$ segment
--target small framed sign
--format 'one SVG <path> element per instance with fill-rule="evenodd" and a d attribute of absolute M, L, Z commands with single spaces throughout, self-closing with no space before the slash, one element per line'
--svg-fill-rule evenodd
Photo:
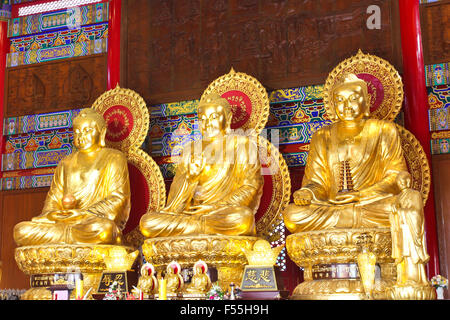
<path fill-rule="evenodd" d="M 137 285 L 138 280 L 137 273 L 130 271 L 126 271 L 122 272 L 103 272 L 101 278 L 98 288 L 97 293 L 101 294 L 105 294 L 109 292 L 109 288 L 115 281 L 123 292 L 131 292 L 132 288 Z"/>

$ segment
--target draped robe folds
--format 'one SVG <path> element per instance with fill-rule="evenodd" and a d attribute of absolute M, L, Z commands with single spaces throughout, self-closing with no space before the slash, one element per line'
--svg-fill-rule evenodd
<path fill-rule="evenodd" d="M 404 159 L 399 135 L 394 123 L 382 120 L 368 119 L 365 123 L 359 138 L 355 139 L 354 146 L 358 150 L 356 159 L 349 159 L 353 181 L 354 189 L 360 192 L 360 202 L 341 205 L 334 205 L 327 200 L 334 198 L 339 191 L 340 169 L 340 161 L 338 147 L 338 135 L 336 123 L 318 130 L 312 137 L 308 159 L 302 184 L 302 189 L 310 190 L 314 195 L 310 205 L 304 206 L 290 204 L 284 212 L 284 218 L 286 226 L 292 233 L 337 228 L 363 228 L 390 227 L 389 214 L 393 212 L 396 196 L 400 191 L 397 185 L 396 180 L 399 172 L 408 170 Z"/>
<path fill-rule="evenodd" d="M 150 212 L 141 217 L 140 228 L 144 236 L 148 238 L 188 235 L 209 234 L 236 235 L 254 235 L 256 231 L 254 216 L 258 208 L 262 192 L 263 182 L 260 163 L 256 156 L 257 152 L 256 142 L 244 136 L 225 137 L 226 142 L 224 148 L 220 145 L 209 145 L 210 156 L 203 156 L 204 167 L 198 176 L 191 176 L 188 169 L 192 157 L 190 152 L 184 152 L 182 159 L 178 165 L 176 173 L 170 189 L 166 207 L 160 212 Z M 187 150 L 195 150 L 192 143 Z M 197 210 L 198 206 L 202 206 L 205 210 Z M 207 153 L 207 149 L 203 154 Z"/>
<path fill-rule="evenodd" d="M 426 250 L 423 204 L 422 195 L 417 191 L 407 194 L 410 198 L 406 206 L 399 202 L 396 203 L 394 213 L 390 215 L 391 230 L 392 238 L 392 257 L 399 263 L 405 259 L 404 267 L 408 270 L 404 274 L 405 278 L 401 279 L 397 278 L 398 283 L 406 282 L 408 280 L 412 280 L 418 282 L 427 283 L 427 279 L 424 266 L 429 260 L 429 256 Z"/>
<path fill-rule="evenodd" d="M 121 233 L 128 219 L 130 210 L 130 184 L 126 157 L 119 151 L 107 148 L 102 148 L 93 160 L 86 166 L 84 161 L 80 161 L 81 152 L 76 152 L 63 159 L 56 168 L 50 190 L 47 195 L 41 215 L 32 221 L 22 222 L 15 226 L 14 233 L 15 241 L 19 246 L 49 244 L 119 244 L 121 240 Z M 46 218 L 47 213 L 63 210 L 62 200 L 65 195 L 73 195 L 77 201 L 75 209 L 79 209 L 84 216 L 78 220 L 71 222 L 55 222 Z"/>

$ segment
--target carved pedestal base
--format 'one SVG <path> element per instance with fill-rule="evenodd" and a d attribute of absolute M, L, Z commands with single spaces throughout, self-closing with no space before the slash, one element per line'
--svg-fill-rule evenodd
<path fill-rule="evenodd" d="M 386 289 L 395 284 L 396 276 L 396 270 L 394 262 L 391 256 L 391 238 L 389 229 L 336 229 L 332 230 L 315 231 L 299 233 L 288 236 L 286 240 L 287 251 L 292 260 L 300 267 L 304 268 L 304 276 L 305 282 L 299 284 L 292 294 L 291 299 L 302 300 L 352 299 L 360 300 L 366 297 L 357 269 L 357 259 L 360 249 L 358 242 L 361 236 L 369 235 L 373 241 L 372 252 L 376 254 L 378 268 L 373 295 L 373 299 L 386 299 Z M 355 272 L 349 272 L 347 276 L 332 271 L 337 266 L 347 265 L 355 268 Z M 321 266 L 332 266 L 329 270 Z"/>
<path fill-rule="evenodd" d="M 434 288 L 430 285 L 426 285 L 420 286 L 419 285 L 413 286 L 403 286 L 395 285 L 392 287 L 387 289 L 387 299 L 396 300 L 436 300 L 436 292 Z"/>
<path fill-rule="evenodd" d="M 102 273 L 106 268 L 103 258 L 109 255 L 110 250 L 118 246 L 100 245 L 43 245 L 41 246 L 34 246 L 20 247 L 15 250 L 15 259 L 19 269 L 28 275 L 33 276 L 43 275 L 43 278 L 51 279 L 53 274 L 73 272 L 81 272 L 83 275 L 84 292 L 86 293 L 92 287 L 91 295 L 96 292 Z M 45 288 L 49 286 L 44 280 L 43 284 L 33 283 L 33 287 L 20 298 L 24 300 L 51 300 L 51 292 Z M 133 248 L 126 248 L 130 253 Z M 76 292 L 72 292 L 73 299 Z"/>
<path fill-rule="evenodd" d="M 228 289 L 231 282 L 238 284 L 241 282 L 244 266 L 248 263 L 242 249 L 245 248 L 251 250 L 254 244 L 258 239 L 257 237 L 235 236 L 201 235 L 199 236 L 192 236 L 170 237 L 155 238 L 146 240 L 142 248 L 145 257 L 147 261 L 153 264 L 158 271 L 165 270 L 166 266 L 172 261 L 176 261 L 180 264 L 182 268 L 190 268 L 199 260 L 206 262 L 208 266 L 216 268 L 218 272 L 218 283 L 224 290 Z"/>
<path fill-rule="evenodd" d="M 362 284 L 360 280 L 350 280 L 335 279 L 331 280 L 314 280 L 306 281 L 298 285 L 293 292 L 290 299 L 295 300 L 364 300 L 366 296 Z M 384 280 L 376 280 L 373 295 L 374 300 L 383 300 L 387 299 L 386 293 L 386 289 L 394 284 L 394 281 Z"/>

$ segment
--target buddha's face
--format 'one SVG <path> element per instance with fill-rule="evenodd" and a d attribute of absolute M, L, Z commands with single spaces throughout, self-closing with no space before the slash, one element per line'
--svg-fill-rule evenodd
<path fill-rule="evenodd" d="M 211 103 L 199 105 L 198 113 L 200 129 L 202 134 L 203 138 L 209 139 L 225 135 L 227 129 L 229 125 L 229 119 L 227 119 L 227 113 L 225 109 L 222 105 Z"/>
<path fill-rule="evenodd" d="M 363 118 L 365 114 L 367 105 L 367 98 L 364 90 L 362 86 L 357 83 L 344 83 L 336 88 L 334 91 L 333 100 L 336 114 L 339 119 L 343 121 L 352 121 L 359 120 Z"/>
<path fill-rule="evenodd" d="M 86 118 L 81 120 L 74 123 L 74 144 L 77 149 L 82 152 L 88 152 L 94 150 L 101 147 L 101 139 L 102 133 L 98 127 L 97 123 L 91 119 Z"/>

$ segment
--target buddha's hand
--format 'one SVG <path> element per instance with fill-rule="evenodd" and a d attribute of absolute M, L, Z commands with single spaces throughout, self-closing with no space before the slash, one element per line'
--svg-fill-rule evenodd
<path fill-rule="evenodd" d="M 51 212 L 47 215 L 49 220 L 51 220 L 57 222 L 62 222 L 66 223 L 73 222 L 77 221 L 83 218 L 86 215 L 81 211 L 76 209 L 72 209 L 70 210 L 66 210 Z"/>
<path fill-rule="evenodd" d="M 334 199 L 330 199 L 329 202 L 336 205 L 340 205 L 358 202 L 360 201 L 360 193 L 356 191 L 352 191 L 354 192 L 343 193 L 345 194 L 338 194 Z"/>
<path fill-rule="evenodd" d="M 188 165 L 188 177 L 190 178 L 198 176 L 201 172 L 203 168 L 203 158 L 199 157 L 192 157 L 189 162 Z"/>
<path fill-rule="evenodd" d="M 201 215 L 209 213 L 215 209 L 216 209 L 216 206 L 214 205 L 195 205 L 197 206 L 192 206 L 187 210 L 184 211 L 185 214 L 198 215 L 202 214 Z"/>
<path fill-rule="evenodd" d="M 300 189 L 296 191 L 295 191 L 293 195 L 294 201 L 295 204 L 299 206 L 305 206 L 310 205 L 313 198 L 313 195 L 311 191 L 306 189 Z"/>

